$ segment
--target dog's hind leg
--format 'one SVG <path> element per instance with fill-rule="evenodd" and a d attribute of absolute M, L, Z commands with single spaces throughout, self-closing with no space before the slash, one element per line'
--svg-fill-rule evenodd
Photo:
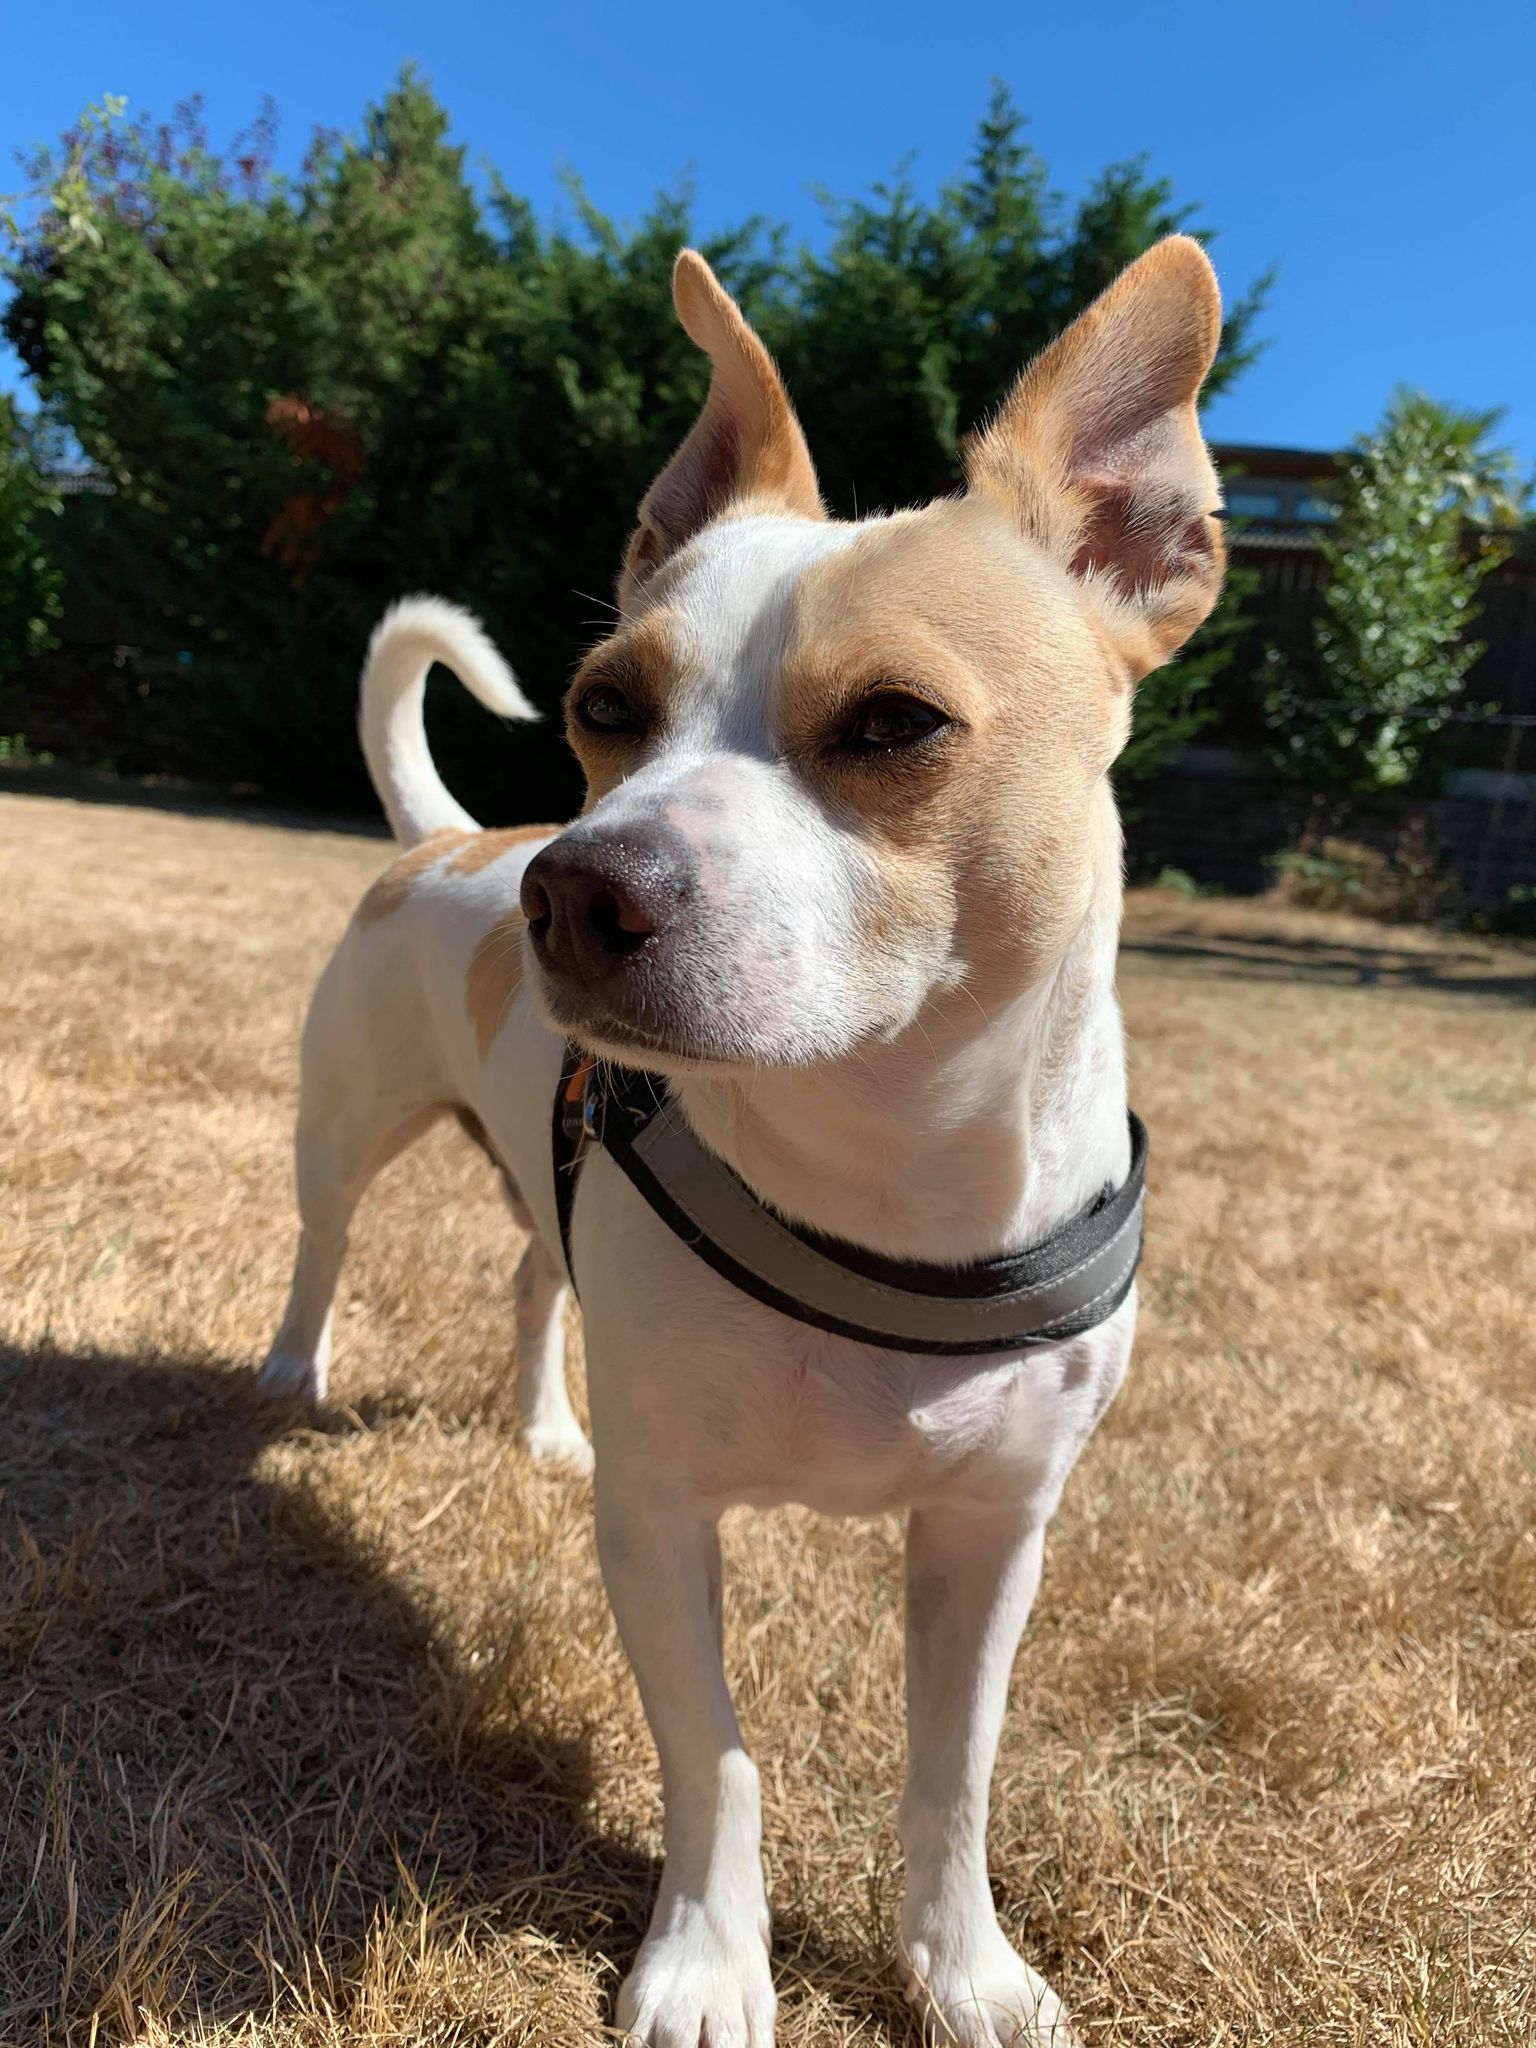
<path fill-rule="evenodd" d="M 569 1289 L 552 1256 L 536 1234 L 529 1239 L 516 1275 L 516 1402 L 518 1438 L 534 1459 L 580 1474 L 591 1473 L 594 1456 L 570 1403 L 565 1371 L 564 1311 Z"/>
<path fill-rule="evenodd" d="M 421 1050 L 430 1041 L 414 1008 L 413 983 L 405 976 L 382 977 L 378 954 L 358 946 L 355 927 L 332 958 L 316 989 L 303 1034 L 299 1110 L 295 1143 L 296 1189 L 301 1231 L 288 1305 L 257 1382 L 265 1394 L 319 1401 L 326 1393 L 331 1343 L 332 1303 L 354 1210 L 373 1177 L 448 1109 L 441 1080 Z"/>
<path fill-rule="evenodd" d="M 445 1105 L 431 1103 L 402 1110 L 400 1104 L 359 1104 L 354 1100 L 337 1106 L 319 1124 L 302 1107 L 296 1147 L 296 1178 L 301 1231 L 286 1312 L 257 1378 L 261 1391 L 275 1397 L 321 1401 L 327 1390 L 334 1294 L 347 1244 L 347 1231 L 358 1202 L 375 1175 L 442 1115 Z"/>
<path fill-rule="evenodd" d="M 583 1477 L 593 1470 L 593 1452 L 570 1404 L 565 1372 L 564 1314 L 569 1288 L 560 1264 L 540 1236 L 536 1221 L 477 1114 L 462 1104 L 455 1109 L 461 1128 L 495 1168 L 512 1221 L 528 1237 L 515 1280 L 515 1403 L 518 1439 L 535 1460 Z"/>

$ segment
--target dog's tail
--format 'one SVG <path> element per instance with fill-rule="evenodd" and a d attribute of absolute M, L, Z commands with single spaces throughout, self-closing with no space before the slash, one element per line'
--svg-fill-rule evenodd
<path fill-rule="evenodd" d="M 424 725 L 425 682 L 435 661 L 451 668 L 480 704 L 501 718 L 527 720 L 538 717 L 510 669 L 475 618 L 455 605 L 427 595 L 397 601 L 385 614 L 372 636 L 361 682 L 359 720 L 361 742 L 370 775 L 397 840 L 407 848 L 440 829 L 479 830 L 478 824 L 448 792 L 430 756 Z"/>

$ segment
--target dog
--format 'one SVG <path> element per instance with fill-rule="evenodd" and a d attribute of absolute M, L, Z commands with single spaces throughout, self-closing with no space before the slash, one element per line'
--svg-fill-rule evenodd
<path fill-rule="evenodd" d="M 975 2044 L 1074 2039 L 1057 1995 L 1004 1938 L 990 1896 L 985 1849 L 989 1783 L 1012 1660 L 1039 1580 L 1044 1531 L 1078 1454 L 1123 1380 L 1134 1335 L 1135 1287 L 1096 1325 L 1060 1341 L 956 1352 L 864 1342 L 768 1305 L 701 1258 L 599 1147 L 584 1162 L 569 1223 L 570 1262 L 584 1315 L 592 1446 L 566 1394 L 561 1339 L 568 1275 L 549 1139 L 565 1044 L 652 1077 L 668 1112 L 764 1213 L 871 1260 L 960 1270 L 1026 1248 L 1127 1180 L 1131 1155 L 1116 971 L 1123 847 L 1108 774 L 1129 733 L 1135 688 L 1211 611 L 1223 576 L 1219 488 L 1195 412 L 1221 333 L 1217 281 L 1197 242 L 1171 236 L 1133 263 L 1030 367 L 964 453 L 964 492 L 921 508 L 844 522 L 826 518 L 806 441 L 771 358 L 701 256 L 684 250 L 673 279 L 677 315 L 712 367 L 698 422 L 644 497 L 618 580 L 618 623 L 576 671 L 565 715 L 589 794 L 567 828 L 483 832 L 442 786 L 423 737 L 424 678 L 441 661 L 496 715 L 532 715 L 513 675 L 469 616 L 431 598 L 400 603 L 376 631 L 361 689 L 361 739 L 402 854 L 366 895 L 318 987 L 304 1035 L 296 1162 L 302 1233 L 289 1306 L 259 1379 L 272 1394 L 324 1394 L 333 1293 L 352 1211 L 369 1179 L 440 1115 L 456 1113 L 494 1159 L 527 1242 L 516 1278 L 518 1431 L 535 1458 L 594 1472 L 596 1538 L 604 1579 L 660 1755 L 666 1860 L 649 1930 L 618 1998 L 619 2025 L 652 2048 L 765 2048 L 775 2025 L 757 1774 L 742 1745 L 722 1671 L 719 1517 L 728 1506 L 799 1502 L 833 1516 L 906 1512 L 909 1770 L 898 1818 L 905 1863 L 900 1960 L 929 2038 Z"/>

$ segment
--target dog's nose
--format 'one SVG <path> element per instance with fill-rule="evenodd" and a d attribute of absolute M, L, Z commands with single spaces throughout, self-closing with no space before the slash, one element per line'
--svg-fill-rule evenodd
<path fill-rule="evenodd" d="M 552 970 L 595 984 L 622 969 L 667 927 L 688 888 L 688 877 L 678 857 L 662 841 L 636 835 L 566 835 L 551 842 L 529 863 L 522 880 L 521 903 L 540 961 Z"/>

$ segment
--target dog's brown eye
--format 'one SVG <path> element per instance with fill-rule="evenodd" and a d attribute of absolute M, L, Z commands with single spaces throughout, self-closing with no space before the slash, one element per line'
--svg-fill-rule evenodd
<path fill-rule="evenodd" d="M 859 753 L 887 752 L 910 746 L 929 737 L 950 723 L 949 719 L 937 707 L 903 692 L 888 691 L 872 696 L 864 701 L 842 738 L 842 745 L 846 750 Z"/>
<path fill-rule="evenodd" d="M 611 734 L 631 734 L 639 731 L 643 721 L 626 693 L 613 684 L 597 683 L 589 687 L 578 700 L 576 710 L 579 722 L 592 731 Z"/>

